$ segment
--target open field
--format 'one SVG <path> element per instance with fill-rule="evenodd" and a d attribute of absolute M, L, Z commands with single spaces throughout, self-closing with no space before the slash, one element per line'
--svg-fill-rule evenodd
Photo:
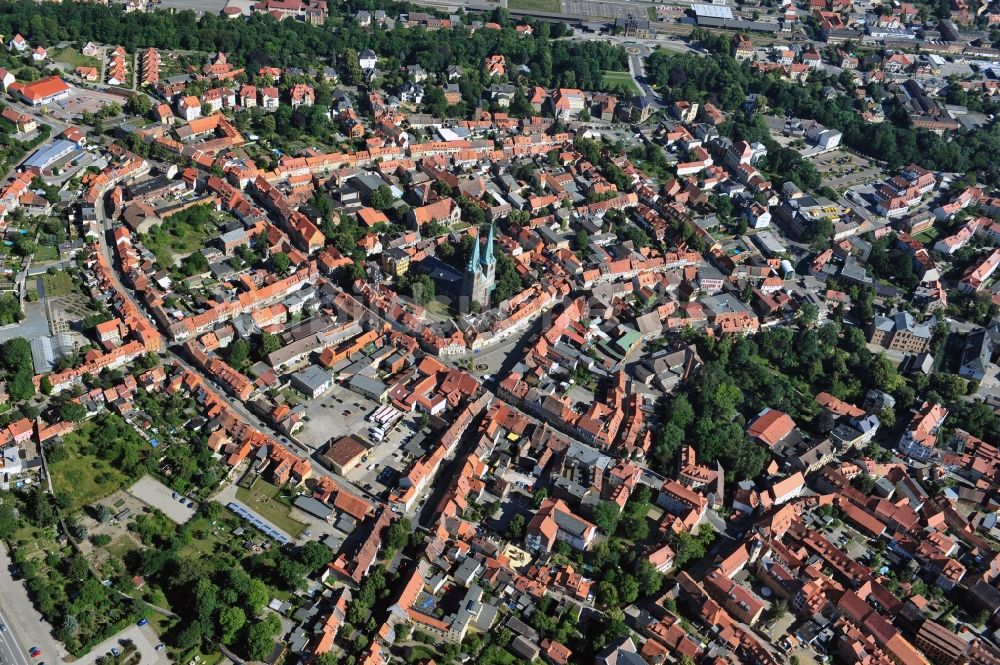
<path fill-rule="evenodd" d="M 561 5 L 559 0 L 509 0 L 507 8 L 517 10 L 527 10 L 558 13 L 561 9 Z"/>
<path fill-rule="evenodd" d="M 629 72 L 605 71 L 602 77 L 602 83 L 607 86 L 620 86 L 627 87 L 633 94 L 637 94 L 636 88 Z"/>
<path fill-rule="evenodd" d="M 67 47 L 56 52 L 50 55 L 52 61 L 58 63 L 65 63 L 73 69 L 82 66 L 88 66 L 99 67 L 99 59 L 86 56 L 77 50 L 71 47 Z"/>
<path fill-rule="evenodd" d="M 70 512 L 77 510 L 120 489 L 126 480 L 125 476 L 107 462 L 92 455 L 87 455 L 80 452 L 80 434 L 73 433 L 65 437 L 63 445 L 68 455 L 66 459 L 50 464 L 54 489 L 58 492 L 64 492 L 70 496 L 72 502 Z"/>
<path fill-rule="evenodd" d="M 35 263 L 57 260 L 59 256 L 57 247 L 48 245 L 39 245 L 34 255 L 33 259 Z"/>
<path fill-rule="evenodd" d="M 249 508 L 294 538 L 298 538 L 306 528 L 306 525 L 290 517 L 290 506 L 279 499 L 280 489 L 258 478 L 249 489 L 241 487 L 237 489 L 237 499 L 242 502 Z"/>
<path fill-rule="evenodd" d="M 54 274 L 46 273 L 40 276 L 45 288 L 45 295 L 48 297 L 55 297 L 67 295 L 75 291 L 75 287 L 72 276 L 68 273 L 64 271 L 59 271 Z"/>

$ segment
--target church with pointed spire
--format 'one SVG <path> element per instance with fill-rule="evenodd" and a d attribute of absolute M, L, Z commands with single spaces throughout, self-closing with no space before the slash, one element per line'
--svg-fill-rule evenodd
<path fill-rule="evenodd" d="M 481 251 L 479 237 L 475 243 L 464 274 L 462 285 L 462 296 L 469 302 L 477 302 L 482 309 L 489 309 L 491 294 L 495 287 L 496 258 L 494 253 L 495 231 L 494 225 L 490 224 L 485 249 Z"/>

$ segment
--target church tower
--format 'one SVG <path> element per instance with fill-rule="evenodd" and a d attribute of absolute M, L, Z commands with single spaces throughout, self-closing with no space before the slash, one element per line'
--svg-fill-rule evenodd
<path fill-rule="evenodd" d="M 488 309 L 490 305 L 490 297 L 495 285 L 496 258 L 494 253 L 495 227 L 491 224 L 489 230 L 485 250 L 481 252 L 479 238 L 477 237 L 464 274 L 462 289 L 462 296 L 472 302 L 476 302 L 484 309 Z"/>

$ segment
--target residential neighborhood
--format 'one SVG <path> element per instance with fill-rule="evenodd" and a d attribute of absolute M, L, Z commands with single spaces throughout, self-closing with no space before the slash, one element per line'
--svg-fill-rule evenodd
<path fill-rule="evenodd" d="M 988 4 L 851 2 L 594 3 L 571 0 L 468 5 L 302 1 L 50 3 L 4 0 L 0 5 L 0 552 L 0 663 L 364 664 L 402 663 L 1000 665 L 1000 171 L 996 170 L 1000 10 Z"/>

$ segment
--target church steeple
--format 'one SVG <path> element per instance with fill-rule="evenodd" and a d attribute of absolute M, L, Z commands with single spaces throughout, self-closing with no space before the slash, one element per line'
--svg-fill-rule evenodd
<path fill-rule="evenodd" d="M 472 251 L 466 268 L 467 272 L 474 272 L 479 269 L 480 257 L 480 240 L 478 235 L 477 235 L 474 242 Z"/>
<path fill-rule="evenodd" d="M 483 258 L 483 262 L 486 266 L 495 263 L 494 249 L 495 231 L 495 226 L 492 222 L 490 225 L 485 254 Z"/>
<path fill-rule="evenodd" d="M 490 304 L 490 296 L 495 287 L 496 256 L 494 251 L 495 239 L 495 227 L 491 224 L 489 230 L 485 250 L 481 250 L 481 227 L 476 236 L 463 279 L 462 294 L 470 302 L 477 303 L 480 308 L 488 308 Z"/>

